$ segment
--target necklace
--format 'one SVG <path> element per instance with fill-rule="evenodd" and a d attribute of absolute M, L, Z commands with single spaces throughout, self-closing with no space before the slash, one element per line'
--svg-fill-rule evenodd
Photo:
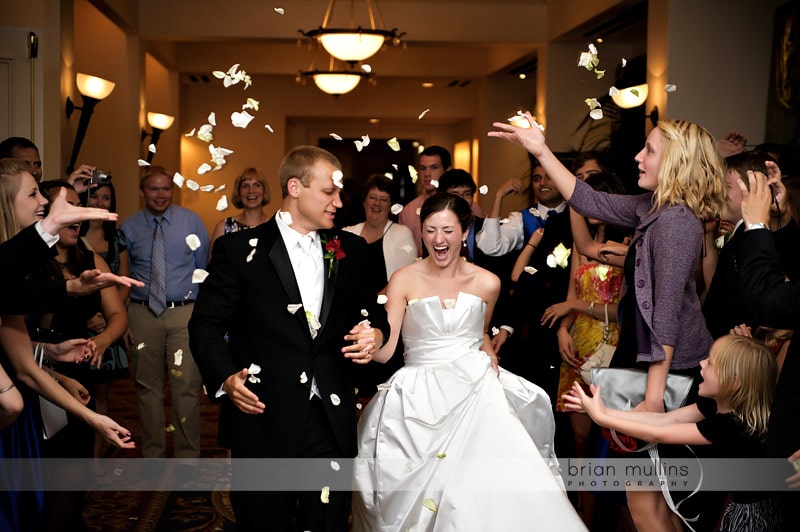
<path fill-rule="evenodd" d="M 62 261 L 56 258 L 55 260 L 62 269 L 67 269 L 69 265 L 69 259 Z"/>

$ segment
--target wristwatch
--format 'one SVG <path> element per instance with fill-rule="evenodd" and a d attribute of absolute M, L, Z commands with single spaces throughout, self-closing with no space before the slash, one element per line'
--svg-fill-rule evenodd
<path fill-rule="evenodd" d="M 766 224 L 762 222 L 757 222 L 759 223 L 755 223 L 747 224 L 745 231 L 748 231 L 758 229 L 768 229 L 767 225 Z"/>

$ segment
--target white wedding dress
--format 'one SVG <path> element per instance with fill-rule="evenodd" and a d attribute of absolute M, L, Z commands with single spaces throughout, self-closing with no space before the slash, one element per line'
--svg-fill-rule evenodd
<path fill-rule="evenodd" d="M 562 531 L 587 530 L 567 499 L 553 447 L 554 423 L 550 400 L 544 390 L 501 368 L 499 378 L 488 357 L 482 350 L 485 303 L 477 296 L 462 292 L 443 309 L 437 295 L 409 302 L 403 324 L 405 366 L 384 383 L 362 414 L 358 428 L 359 452 L 354 471 L 353 531 L 388 531 Z"/>

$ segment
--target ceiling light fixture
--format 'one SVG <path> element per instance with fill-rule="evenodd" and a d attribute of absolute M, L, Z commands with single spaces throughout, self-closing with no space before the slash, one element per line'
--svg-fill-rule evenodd
<path fill-rule="evenodd" d="M 370 27 L 366 28 L 356 24 L 354 9 L 354 0 L 349 1 L 351 8 L 350 13 L 349 28 L 333 28 L 328 26 L 331 20 L 336 0 L 330 0 L 320 27 L 309 31 L 298 30 L 301 35 L 317 41 L 334 57 L 342 61 L 353 63 L 365 60 L 379 51 L 387 39 L 395 45 L 400 44 L 400 40 L 405 33 L 398 33 L 398 29 L 387 30 L 383 28 L 383 20 L 377 0 L 366 0 L 366 9 Z"/>
<path fill-rule="evenodd" d="M 319 89 L 325 93 L 337 96 L 348 93 L 355 89 L 359 84 L 362 79 L 373 79 L 373 75 L 362 70 L 340 68 L 336 68 L 336 59 L 331 55 L 328 70 L 321 70 L 314 67 L 314 60 L 308 70 L 299 72 L 296 78 L 296 82 L 304 84 L 308 78 L 311 78 Z"/>

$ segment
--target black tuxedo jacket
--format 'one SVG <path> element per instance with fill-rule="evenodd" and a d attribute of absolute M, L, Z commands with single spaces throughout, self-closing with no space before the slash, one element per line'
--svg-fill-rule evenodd
<path fill-rule="evenodd" d="M 740 253 L 744 229 L 741 225 L 724 246 L 720 252 L 716 268 L 703 305 L 702 310 L 709 331 L 714 339 L 727 335 L 734 326 L 746 323 L 751 327 L 755 325 L 744 301 L 740 271 Z"/>
<path fill-rule="evenodd" d="M 216 241 L 206 279 L 200 290 L 189 325 L 190 346 L 212 399 L 228 376 L 254 364 L 260 365 L 259 382 L 246 384 L 265 405 L 264 414 L 255 415 L 242 413 L 226 396 L 221 397 L 219 444 L 243 454 L 259 457 L 298 457 L 302 443 L 312 377 L 316 378 L 325 411 L 343 456 L 351 457 L 356 455 L 356 413 L 354 392 L 350 377 L 353 362 L 343 356 L 344 335 L 363 318 L 362 309 L 368 311 L 368 319 L 388 337 L 389 330 L 383 305 L 378 305 L 375 293 L 364 292 L 363 287 L 373 285 L 362 281 L 371 275 L 364 258 L 366 243 L 361 237 L 342 231 L 319 231 L 322 238 L 339 238 L 345 257 L 335 262 L 326 283 L 319 320 L 322 325 L 316 337 L 312 339 L 303 307 L 293 313 L 287 307 L 302 302 L 296 278 L 275 217 L 255 228 L 226 235 Z"/>
<path fill-rule="evenodd" d="M 39 235 L 34 226 L 32 225 L 0 245 L 0 277 L 3 283 L 0 301 L 0 314 L 21 314 L 52 311 L 62 306 L 66 298 L 66 282 L 62 280 L 21 280 L 42 262 L 55 254 L 55 249 L 48 247 Z"/>

